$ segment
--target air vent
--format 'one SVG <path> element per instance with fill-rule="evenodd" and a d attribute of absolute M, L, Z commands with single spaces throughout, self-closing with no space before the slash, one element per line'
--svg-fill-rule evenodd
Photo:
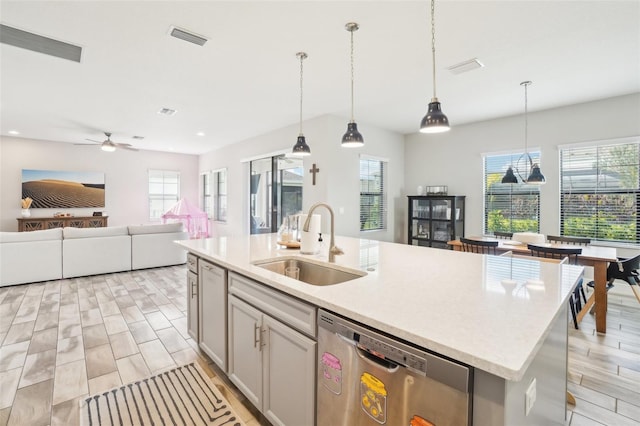
<path fill-rule="evenodd" d="M 453 65 L 447 68 L 452 74 L 459 74 L 470 71 L 476 69 L 484 67 L 484 65 L 476 58 L 475 58 Z"/>
<path fill-rule="evenodd" d="M 197 45 L 202 46 L 208 41 L 206 38 L 176 27 L 171 27 L 170 31 L 170 35 L 173 37 L 192 43 Z"/>
<path fill-rule="evenodd" d="M 177 111 L 173 109 L 167 108 L 162 108 L 162 109 L 158 111 L 158 114 L 166 115 L 170 116 L 174 115 Z"/>
<path fill-rule="evenodd" d="M 135 135 L 131 138 L 138 140 L 142 140 L 146 137 L 142 136 Z"/>
<path fill-rule="evenodd" d="M 81 61 L 82 48 L 74 45 L 7 26 L 0 24 L 0 42 L 17 47 L 69 60 L 77 62 Z"/>

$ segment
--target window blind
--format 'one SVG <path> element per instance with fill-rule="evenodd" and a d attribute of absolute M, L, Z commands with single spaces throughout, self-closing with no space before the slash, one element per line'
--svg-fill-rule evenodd
<path fill-rule="evenodd" d="M 589 146 L 566 147 L 560 149 L 561 209 L 560 214 L 562 235 L 587 237 L 597 240 L 619 242 L 639 243 L 638 209 L 640 194 L 639 170 L 640 166 L 640 137 L 620 144 L 613 141 L 596 143 Z"/>
<path fill-rule="evenodd" d="M 212 206 L 213 202 L 212 197 L 212 187 L 211 183 L 212 173 L 210 172 L 206 172 L 201 174 L 202 192 L 201 197 L 202 201 L 201 203 L 203 210 L 207 213 L 208 217 L 212 217 L 213 210 Z"/>
<path fill-rule="evenodd" d="M 539 232 L 540 202 L 539 186 L 521 183 L 515 184 L 505 184 L 501 183 L 503 176 L 511 164 L 520 183 L 529 174 L 529 162 L 524 153 L 511 153 L 509 154 L 485 154 L 484 159 L 484 233 L 491 233 L 496 231 L 517 232 Z M 540 163 L 540 151 L 529 152 L 533 162 Z"/>
<path fill-rule="evenodd" d="M 379 230 L 386 229 L 387 225 L 387 203 L 386 176 L 387 162 L 379 159 L 367 158 L 360 158 L 359 172 L 360 178 L 360 231 Z"/>
<path fill-rule="evenodd" d="M 214 180 L 214 196 L 215 200 L 214 205 L 214 220 L 224 222 L 227 220 L 227 169 L 222 169 L 217 171 L 213 172 Z"/>

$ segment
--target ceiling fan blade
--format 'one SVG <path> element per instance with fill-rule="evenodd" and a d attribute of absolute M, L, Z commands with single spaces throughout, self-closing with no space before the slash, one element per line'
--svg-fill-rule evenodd
<path fill-rule="evenodd" d="M 119 147 L 117 148 L 121 148 L 133 151 L 138 151 L 138 149 L 133 147 L 129 144 L 115 144 Z"/>
<path fill-rule="evenodd" d="M 97 143 L 101 143 L 99 144 L 103 143 L 103 141 L 99 141 L 91 139 L 86 138 L 85 140 Z"/>
<path fill-rule="evenodd" d="M 78 145 L 93 146 L 99 146 L 93 143 L 74 143 L 74 145 Z M 99 144 L 101 144 L 100 142 Z"/>

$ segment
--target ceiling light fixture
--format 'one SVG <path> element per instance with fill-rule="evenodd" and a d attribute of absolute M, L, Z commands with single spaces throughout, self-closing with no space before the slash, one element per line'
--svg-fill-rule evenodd
<path fill-rule="evenodd" d="M 300 110 L 299 131 L 299 135 L 296 143 L 293 148 L 292 153 L 297 156 L 307 156 L 311 154 L 310 148 L 307 144 L 304 136 L 302 130 L 302 116 L 303 94 L 303 60 L 309 56 L 304 52 L 299 52 L 295 55 L 300 61 Z"/>
<path fill-rule="evenodd" d="M 450 130 L 448 119 L 441 109 L 441 105 L 436 95 L 436 73 L 435 50 L 435 20 L 434 16 L 435 12 L 435 0 L 431 0 L 431 24 L 432 46 L 433 87 L 433 97 L 428 106 L 428 112 L 422 120 L 420 130 L 421 133 L 440 133 Z"/>
<path fill-rule="evenodd" d="M 13 135 L 19 135 L 20 133 L 19 131 L 15 130 L 10 130 L 9 129 L 8 134 Z"/>
<path fill-rule="evenodd" d="M 524 87 L 525 95 L 525 114 L 524 112 L 525 120 L 525 151 L 521 158 L 525 156 L 526 163 L 530 170 L 529 174 L 526 180 L 523 179 L 518 169 L 517 172 L 524 183 L 530 184 L 541 185 L 547 182 L 543 174 L 542 174 L 538 163 L 534 163 L 528 151 L 528 92 L 527 87 L 533 83 L 530 81 L 524 81 L 519 84 Z M 502 179 L 502 183 L 519 183 L 514 173 L 512 165 L 510 165 L 507 171 Z"/>
<path fill-rule="evenodd" d="M 360 147 L 364 145 L 363 135 L 358 131 L 356 123 L 354 119 L 354 48 L 353 33 L 359 29 L 359 24 L 352 22 L 345 24 L 345 29 L 350 32 L 351 48 L 350 52 L 351 64 L 351 121 L 348 123 L 347 132 L 343 135 L 341 145 L 343 147 Z"/>

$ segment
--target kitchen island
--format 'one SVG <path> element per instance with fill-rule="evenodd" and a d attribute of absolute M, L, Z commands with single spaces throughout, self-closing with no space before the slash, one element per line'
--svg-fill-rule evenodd
<path fill-rule="evenodd" d="M 567 301 L 582 273 L 582 267 L 541 262 L 527 259 L 480 255 L 336 236 L 336 244 L 346 252 L 336 257 L 332 267 L 367 275 L 341 283 L 325 286 L 311 285 L 265 269 L 255 264 L 268 259 L 298 257 L 317 263 L 327 262 L 327 254 L 300 256 L 299 251 L 278 247 L 276 233 L 250 236 L 213 238 L 177 242 L 192 254 L 232 273 L 236 273 L 318 308 L 322 308 L 473 368 L 472 413 L 474 425 L 519 424 L 563 424 L 565 415 L 567 344 Z M 525 405 L 527 391 L 534 386 L 537 400 Z"/>

